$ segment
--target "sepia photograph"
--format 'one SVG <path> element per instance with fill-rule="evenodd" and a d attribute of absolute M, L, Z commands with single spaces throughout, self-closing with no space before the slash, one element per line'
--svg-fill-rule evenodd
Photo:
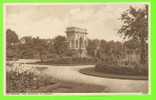
<path fill-rule="evenodd" d="M 81 95 L 87 95 L 122 94 L 135 94 L 148 95 L 150 92 L 150 34 L 150 5 L 146 3 L 101 3 L 97 4 L 77 3 L 43 4 L 20 3 L 18 4 L 4 4 L 4 14 L 5 54 L 5 64 L 4 69 L 5 89 L 4 91 L 6 95 L 32 95 L 36 94 L 43 95 L 72 95 L 76 94 Z"/>

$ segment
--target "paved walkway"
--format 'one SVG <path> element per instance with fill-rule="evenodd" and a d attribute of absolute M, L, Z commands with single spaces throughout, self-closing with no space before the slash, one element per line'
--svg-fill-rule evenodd
<path fill-rule="evenodd" d="M 44 65 L 34 65 L 32 66 L 39 67 L 46 67 L 49 69 L 44 70 L 43 73 L 51 76 L 59 80 L 74 82 L 79 83 L 91 84 L 98 85 L 106 86 L 110 92 L 134 92 L 132 93 L 137 92 L 146 93 L 148 90 L 148 81 L 146 80 L 134 80 L 118 79 L 104 78 L 92 76 L 83 74 L 78 71 L 79 69 L 89 67 L 95 67 L 92 65 L 76 66 L 60 66 Z"/>

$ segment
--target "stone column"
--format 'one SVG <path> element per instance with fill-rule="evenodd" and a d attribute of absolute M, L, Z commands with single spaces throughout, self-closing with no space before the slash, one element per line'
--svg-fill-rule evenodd
<path fill-rule="evenodd" d="M 74 38 L 74 50 L 76 47 L 76 40 Z"/>
<path fill-rule="evenodd" d="M 78 50 L 80 46 L 79 45 L 79 38 L 78 41 Z"/>
<path fill-rule="evenodd" d="M 84 39 L 83 44 L 84 48 L 86 48 L 85 41 Z"/>
<path fill-rule="evenodd" d="M 84 40 L 82 40 L 82 48 L 84 48 Z"/>
<path fill-rule="evenodd" d="M 74 40 L 72 38 L 72 47 L 74 50 Z"/>
<path fill-rule="evenodd" d="M 71 48 L 71 40 L 69 40 L 69 48 Z"/>

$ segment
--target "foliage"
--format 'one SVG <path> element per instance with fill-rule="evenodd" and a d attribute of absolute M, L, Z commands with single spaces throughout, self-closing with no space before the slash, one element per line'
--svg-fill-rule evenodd
<path fill-rule="evenodd" d="M 67 48 L 66 38 L 63 36 L 57 36 L 54 40 L 54 44 L 53 45 L 55 50 L 57 54 L 61 56 L 66 52 Z"/>
<path fill-rule="evenodd" d="M 87 48 L 87 52 L 89 56 L 94 57 L 95 57 L 95 52 L 96 54 L 97 47 L 99 43 L 99 40 L 97 39 L 93 40 L 88 40 L 88 44 L 86 50 Z"/>
<path fill-rule="evenodd" d="M 122 45 L 124 45 L 119 42 L 110 41 L 106 42 L 107 41 L 102 40 L 100 43 L 99 49 L 97 50 L 96 57 L 98 60 L 98 61 L 102 61 L 108 64 L 114 63 L 118 63 L 117 62 L 123 55 L 123 50 Z"/>
<path fill-rule="evenodd" d="M 33 38 L 30 36 L 24 36 L 24 38 L 23 36 L 20 40 L 23 42 L 18 45 L 18 49 L 20 50 L 19 53 L 19 58 L 26 59 L 34 58 L 34 51 L 35 53 L 34 49 Z"/>
<path fill-rule="evenodd" d="M 146 49 L 145 47 L 147 39 L 148 39 L 148 5 L 145 5 L 145 7 L 141 9 L 142 8 L 138 9 L 134 8 L 135 7 L 130 6 L 130 8 L 124 12 L 121 16 L 121 19 L 123 23 L 122 27 L 119 29 L 118 33 L 122 35 L 124 38 L 131 39 L 136 39 L 138 42 L 139 40 L 141 52 L 140 56 L 141 60 L 140 58 L 140 63 L 144 64 L 146 61 L 145 62 L 146 54 L 145 56 Z"/>
<path fill-rule="evenodd" d="M 142 76 L 140 75 L 147 76 L 148 76 L 148 70 L 147 66 L 141 65 L 143 64 L 136 63 L 132 63 L 126 66 L 117 65 L 116 63 L 116 65 L 112 64 L 108 64 L 110 65 L 106 64 L 100 63 L 96 65 L 95 70 L 96 71 L 110 74 L 125 75 L 138 75 Z"/>
<path fill-rule="evenodd" d="M 40 58 L 41 61 L 43 61 L 45 55 L 46 55 L 48 47 L 48 44 L 46 42 L 48 41 L 38 38 L 40 37 L 35 37 L 37 38 L 29 36 L 25 36 L 21 38 L 21 42 L 19 43 L 17 49 L 19 49 L 19 58 L 27 59 L 31 59 L 36 58 L 34 57 Z"/>
<path fill-rule="evenodd" d="M 12 71 L 9 72 L 7 72 L 6 75 L 7 75 L 6 79 L 7 83 L 6 81 L 6 86 L 7 88 L 6 89 L 7 93 L 18 93 L 33 92 L 41 92 L 44 90 L 39 90 L 40 87 L 46 86 L 50 84 L 54 84 L 55 83 L 54 79 L 52 82 L 51 77 L 45 76 L 40 76 L 36 75 L 33 73 L 25 73 L 27 72 L 20 73 Z"/>
<path fill-rule="evenodd" d="M 18 52 L 17 45 L 19 41 L 18 36 L 15 31 L 11 30 L 12 29 L 7 29 L 6 34 L 6 46 L 7 50 L 6 53 L 7 59 L 15 59 L 16 58 L 17 60 L 18 56 Z"/>
<path fill-rule="evenodd" d="M 97 61 L 93 58 L 84 58 L 74 57 L 76 58 L 72 57 L 63 57 L 59 58 L 54 58 L 48 61 L 42 62 L 37 62 L 37 64 L 52 65 L 86 65 L 95 64 L 96 62 Z"/>
<path fill-rule="evenodd" d="M 73 57 L 78 55 L 79 53 L 80 52 L 72 49 L 67 49 L 65 53 L 65 56 L 69 57 Z"/>
<path fill-rule="evenodd" d="M 39 88 L 44 86 L 48 86 L 46 85 L 57 83 L 55 82 L 57 81 L 52 78 L 45 75 L 41 75 L 39 71 L 35 68 L 21 65 L 22 64 L 7 64 L 6 81 L 6 92 L 9 93 L 18 93 L 35 92 L 42 92 L 42 91 L 46 92 L 45 90 L 40 90 Z M 48 92 L 50 91 L 46 91 Z"/>
<path fill-rule="evenodd" d="M 33 40 L 35 46 L 34 47 L 35 51 L 37 51 L 39 55 L 41 62 L 45 61 L 44 60 L 44 55 L 46 55 L 48 46 L 46 42 L 47 41 L 45 41 L 41 39 L 40 40 L 38 36 L 37 38 L 34 38 L 34 42 Z"/>
<path fill-rule="evenodd" d="M 7 47 L 8 46 L 9 46 L 13 45 L 19 41 L 18 36 L 16 32 L 10 29 L 7 29 L 6 34 Z"/>

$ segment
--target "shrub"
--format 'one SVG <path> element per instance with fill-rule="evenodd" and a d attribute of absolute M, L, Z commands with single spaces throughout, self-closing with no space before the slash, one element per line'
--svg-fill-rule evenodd
<path fill-rule="evenodd" d="M 126 66 L 124 65 L 120 65 L 116 64 L 116 65 L 111 64 L 113 65 L 109 64 L 99 63 L 95 66 L 95 71 L 106 73 L 112 74 L 127 75 L 142 75 L 147 76 L 148 74 L 148 67 L 144 65 L 138 64 L 137 63 L 133 64 L 130 65 L 130 64 Z"/>
<path fill-rule="evenodd" d="M 44 91 L 46 92 L 45 90 L 39 90 L 39 87 L 47 86 L 47 85 L 56 83 L 56 80 L 52 78 L 49 76 L 45 75 L 41 75 L 39 70 L 33 67 L 24 66 L 20 64 L 11 64 L 7 63 L 6 80 L 6 92 L 9 93 L 17 93 L 34 92 L 40 92 Z M 44 68 L 38 68 L 41 70 Z M 46 91 L 48 92 L 50 91 Z"/>
<path fill-rule="evenodd" d="M 52 59 L 51 60 L 44 62 L 38 62 L 36 63 L 43 64 L 59 64 L 72 65 L 82 65 L 95 64 L 96 63 L 96 59 L 92 58 L 85 58 L 71 57 L 64 57 L 60 58 Z"/>
<path fill-rule="evenodd" d="M 40 76 L 36 75 L 33 73 L 28 73 L 26 72 L 20 73 L 12 71 L 8 72 L 6 74 L 6 92 L 9 93 L 18 93 L 33 92 L 42 92 L 42 90 L 37 90 L 41 87 L 46 86 L 50 84 L 53 84 L 57 81 L 52 80 L 51 77 L 45 76 Z"/>

